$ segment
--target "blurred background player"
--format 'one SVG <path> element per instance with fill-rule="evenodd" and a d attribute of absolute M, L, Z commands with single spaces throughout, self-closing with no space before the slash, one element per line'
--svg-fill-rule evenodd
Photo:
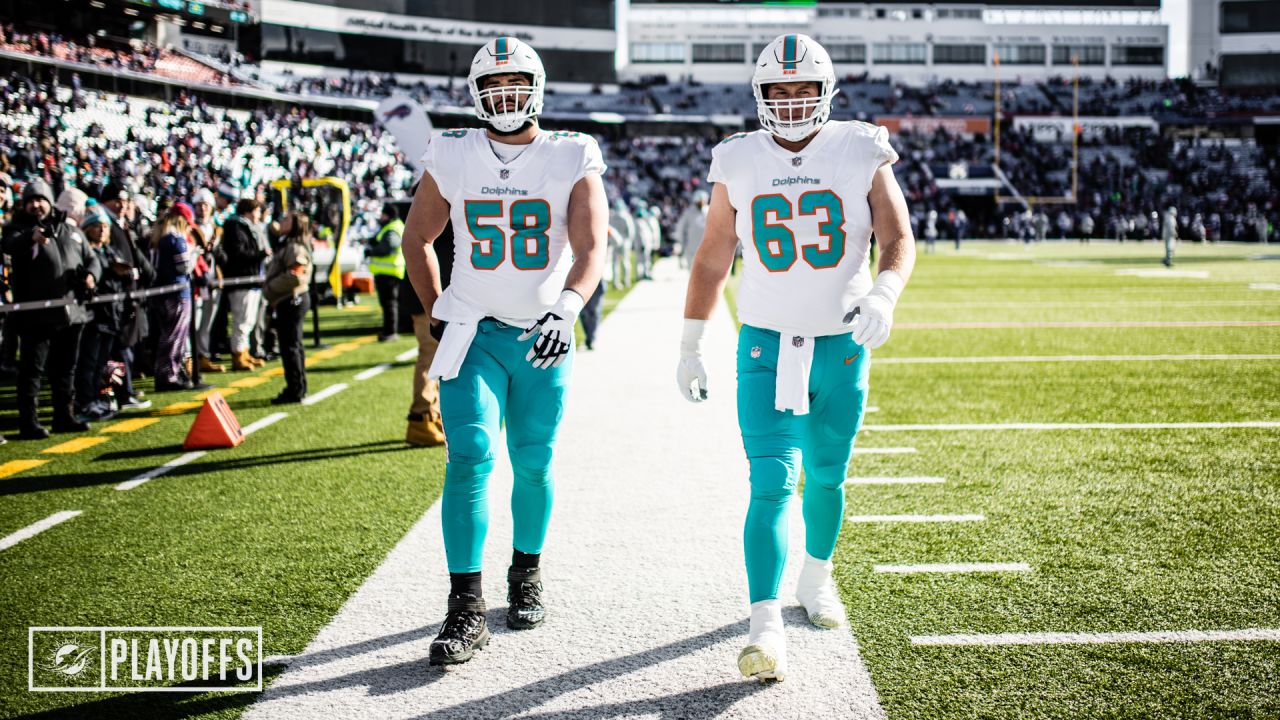
<path fill-rule="evenodd" d="M 601 175 L 606 169 L 595 139 L 575 132 L 542 132 L 535 121 L 543 102 L 545 71 L 534 49 L 513 37 L 499 37 L 478 49 L 467 78 L 478 117 L 490 126 L 485 130 L 449 130 L 433 138 L 421 162 L 425 168 L 408 220 L 404 250 L 412 285 L 433 318 L 447 323 L 429 375 L 441 379 L 441 408 L 449 447 L 441 512 L 451 588 L 445 622 L 430 648 L 430 664 L 464 663 L 489 640 L 480 573 L 488 510 L 487 484 L 494 465 L 493 447 L 504 424 L 515 479 L 511 504 L 514 522 L 513 557 L 508 573 L 508 626 L 516 630 L 538 627 L 544 619 L 540 557 L 551 513 L 553 445 L 563 413 L 572 365 L 575 324 L 586 300 L 599 286 L 605 254 L 608 207 Z M 433 243 L 450 220 L 456 229 L 454 268 L 448 290 L 442 290 Z"/>
<path fill-rule="evenodd" d="M 787 555 L 789 506 L 803 467 L 806 556 L 795 595 L 814 625 L 829 629 L 843 624 L 846 614 L 831 578 L 831 558 L 843 519 L 845 481 L 853 444 L 865 410 L 869 379 L 869 353 L 888 339 L 895 304 L 912 270 L 915 255 L 907 205 L 890 166 L 898 160 L 885 128 L 854 121 L 828 121 L 836 83 L 827 51 L 806 35 L 790 34 L 778 37 L 761 52 L 752 81 L 762 130 L 730 136 L 714 149 L 708 181 L 714 184 L 705 236 L 690 277 L 677 379 L 681 394 L 695 403 L 707 399 L 707 375 L 700 356 L 701 337 L 729 274 L 737 238 L 743 238 L 743 272 L 738 297 L 738 416 L 750 469 L 751 496 L 743 533 L 751 608 L 749 641 L 737 659 L 742 675 L 768 680 L 783 680 L 787 666 L 779 588 Z M 867 259 L 873 229 L 880 243 L 880 273 L 873 284 Z"/>
<path fill-rule="evenodd" d="M 679 246 L 681 268 L 689 268 L 701 244 L 706 224 L 708 197 L 705 191 L 699 190 L 693 194 L 693 202 L 687 206 L 678 219 L 675 231 L 675 240 Z"/>

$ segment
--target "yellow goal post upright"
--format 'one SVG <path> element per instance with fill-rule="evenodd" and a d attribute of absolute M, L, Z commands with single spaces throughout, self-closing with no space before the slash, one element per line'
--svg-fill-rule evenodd
<path fill-rule="evenodd" d="M 340 253 L 345 244 L 351 220 L 351 211 L 350 188 L 345 180 L 335 177 L 323 177 L 319 178 L 306 178 L 299 181 L 283 178 L 273 181 L 270 186 L 279 193 L 281 200 L 281 209 L 283 213 L 289 212 L 289 192 L 307 188 L 331 188 L 339 193 L 341 210 L 338 228 L 334 228 L 334 256 L 327 277 L 330 288 L 341 306 L 342 300 L 341 271 L 339 260 Z"/>
<path fill-rule="evenodd" d="M 1007 179 L 1000 165 L 1001 151 L 1000 130 L 1003 117 L 1001 107 L 1002 98 L 1001 93 L 1000 59 L 998 50 L 992 54 L 995 72 L 994 91 L 994 114 L 993 123 L 994 157 L 993 168 L 1000 179 L 1013 190 L 1014 195 L 1004 195 L 997 191 L 994 198 L 997 204 L 1012 203 L 1020 203 L 1029 208 L 1037 204 L 1044 205 L 1077 205 L 1078 192 L 1079 140 L 1083 128 L 1079 121 L 1079 55 L 1072 54 L 1073 77 L 1072 142 L 1071 181 L 1070 194 L 1063 196 L 1025 196 L 1019 193 Z"/>

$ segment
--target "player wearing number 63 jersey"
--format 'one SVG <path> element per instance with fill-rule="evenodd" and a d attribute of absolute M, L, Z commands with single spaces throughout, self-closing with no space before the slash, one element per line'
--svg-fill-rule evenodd
<path fill-rule="evenodd" d="M 511 504 L 514 525 L 513 560 L 508 572 L 508 626 L 518 630 L 536 627 L 544 620 L 540 558 L 551 512 L 553 446 L 562 416 L 572 363 L 575 321 L 586 300 L 599 284 L 604 265 L 608 211 L 601 175 L 605 167 L 595 139 L 577 133 L 540 131 L 535 119 L 541 108 L 545 75 L 535 50 L 513 37 L 500 37 L 484 45 L 476 55 L 468 79 L 478 117 L 490 124 L 486 130 L 449 130 L 433 138 L 421 162 L 425 168 L 407 221 L 403 246 L 411 282 L 434 322 L 446 323 L 429 375 L 440 379 L 441 411 L 447 443 L 447 462 L 442 500 L 442 524 L 451 585 L 446 618 L 430 649 L 430 664 L 463 663 L 489 640 L 480 575 L 488 515 L 487 484 L 494 465 L 493 449 L 503 425 L 515 479 Z M 442 293 L 434 242 L 452 220 L 454 261 L 450 286 Z"/>
<path fill-rule="evenodd" d="M 837 627 L 846 614 L 831 579 L 831 559 L 843 518 L 844 486 L 854 439 L 862 421 L 868 387 L 870 351 L 888 340 L 893 308 L 915 261 L 906 203 L 890 167 L 898 159 L 883 128 L 857 122 L 828 122 L 831 100 L 837 91 L 829 55 L 808 36 L 791 34 L 777 37 L 761 54 L 752 78 L 762 130 L 730 136 L 714 149 L 709 178 L 714 187 L 704 238 L 691 270 L 677 378 L 681 394 L 697 403 L 709 397 L 700 348 L 704 327 L 722 290 L 739 240 L 743 247 L 743 272 L 739 290 L 738 417 L 750 466 L 751 495 L 743 532 L 751 609 L 750 637 L 737 662 L 742 674 L 764 680 L 783 680 L 787 666 L 779 590 L 788 547 L 788 506 L 804 469 L 803 513 L 807 554 L 795 595 L 815 626 Z M 868 266 L 869 241 L 873 230 L 882 249 L 878 276 L 873 283 Z"/>

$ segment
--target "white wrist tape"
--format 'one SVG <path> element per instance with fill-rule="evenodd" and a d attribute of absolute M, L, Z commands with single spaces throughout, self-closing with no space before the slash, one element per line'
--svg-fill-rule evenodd
<path fill-rule="evenodd" d="M 564 320 L 569 321 L 575 321 L 585 305 L 584 299 L 576 291 L 567 289 L 562 292 L 556 303 L 550 308 L 549 312 L 558 316 Z"/>
<path fill-rule="evenodd" d="M 706 320 L 685 318 L 681 343 L 681 357 L 699 356 L 701 352 L 701 344 L 707 322 Z"/>
<path fill-rule="evenodd" d="M 905 286 L 905 281 L 899 273 L 893 270 L 884 270 L 879 273 L 869 294 L 877 294 L 889 300 L 891 305 L 895 305 Z"/>

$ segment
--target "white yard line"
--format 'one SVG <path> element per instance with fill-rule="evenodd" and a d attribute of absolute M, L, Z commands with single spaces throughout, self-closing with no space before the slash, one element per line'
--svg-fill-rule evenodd
<path fill-rule="evenodd" d="M 1168 278 L 1191 279 L 1206 279 L 1210 277 L 1209 271 L 1199 270 L 1182 270 L 1166 268 L 1129 268 L 1116 270 L 1114 275 L 1158 279 Z"/>
<path fill-rule="evenodd" d="M 912 454 L 917 452 L 916 448 L 912 447 L 855 447 L 853 451 L 854 455 L 863 454 Z"/>
<path fill-rule="evenodd" d="M 686 282 L 667 259 L 655 265 L 655 281 L 638 284 L 602 324 L 600 349 L 575 357 L 569 402 L 556 446 L 554 512 L 542 560 L 549 618 L 541 629 L 515 632 L 505 629 L 506 570 L 511 560 L 511 474 L 504 438 L 493 438 L 496 461 L 488 495 L 491 507 L 483 573 L 492 641 L 468 663 L 444 671 L 426 665 L 427 651 L 443 617 L 448 589 L 439 503 L 429 509 L 334 617 L 244 714 L 244 720 L 344 717 L 387 719 L 714 717 L 783 718 L 798 715 L 849 720 L 885 718 L 851 632 L 814 629 L 793 604 L 784 611 L 791 668 L 787 681 L 767 688 L 740 678 L 735 657 L 746 642 L 748 610 L 742 547 L 742 506 L 748 475 L 731 392 L 695 406 L 677 397 L 665 373 L 648 372 L 648 345 L 675 347 L 680 326 L 667 321 L 682 311 Z M 726 312 L 708 322 L 704 344 L 709 372 L 733 384 L 735 335 Z M 790 557 L 782 591 L 792 598 L 805 545 L 798 497 L 790 527 Z M 406 453 L 378 461 L 421 469 L 422 456 Z"/>
<path fill-rule="evenodd" d="M 133 489 L 176 468 L 187 464 L 208 454 L 207 451 L 195 451 L 186 453 L 163 464 L 147 471 L 131 479 L 116 485 L 114 489 L 123 491 Z"/>
<path fill-rule="evenodd" d="M 1269 327 L 1280 326 L 1280 321 L 1264 320 L 1209 320 L 1205 321 L 1046 321 L 1024 322 L 966 322 L 944 323 L 896 323 L 893 329 L 914 330 L 987 329 L 1040 329 L 1063 328 L 1184 328 L 1207 327 Z"/>
<path fill-rule="evenodd" d="M 1249 286 L 1250 289 L 1259 290 L 1266 290 L 1273 291 L 1280 290 L 1280 283 L 1251 283 Z"/>
<path fill-rule="evenodd" d="M 358 381 L 366 380 L 376 376 L 384 372 L 392 367 L 392 365 L 384 363 L 367 369 L 355 375 L 354 379 Z"/>
<path fill-rule="evenodd" d="M 343 391 L 349 387 L 346 383 L 336 383 L 312 395 L 308 396 L 301 401 L 304 406 L 309 406 L 322 401 L 338 393 Z"/>
<path fill-rule="evenodd" d="M 1105 644 L 1228 642 L 1240 642 L 1255 641 L 1280 642 L 1280 629 L 1260 628 L 1251 628 L 1240 630 L 1216 631 L 1188 630 L 1176 631 L 1083 633 L 1024 633 L 936 635 L 911 637 L 912 646 L 1006 646 L 1029 645 Z"/>
<path fill-rule="evenodd" d="M 848 479 L 845 484 L 848 485 L 887 485 L 910 484 L 940 484 L 945 483 L 945 478 L 941 477 L 925 476 L 909 476 L 905 477 L 853 477 Z"/>
<path fill-rule="evenodd" d="M 1215 429 L 1238 428 L 1280 428 L 1280 421 L 1245 421 L 1237 422 L 1101 423 L 1006 423 L 916 424 L 880 425 L 864 426 L 863 429 L 869 432 L 919 431 L 1055 430 L 1138 430 L 1161 429 Z"/>
<path fill-rule="evenodd" d="M 932 515 L 910 514 L 901 514 L 899 515 L 854 515 L 847 518 L 848 522 L 861 523 L 937 523 L 960 522 L 978 522 L 986 520 L 983 514 L 940 514 Z"/>
<path fill-rule="evenodd" d="M 403 362 L 417 358 L 418 350 L 414 348 L 398 354 L 395 358 L 395 362 Z"/>
<path fill-rule="evenodd" d="M 942 563 L 938 564 L 917 564 L 913 565 L 893 564 L 874 565 L 873 571 L 877 573 L 919 574 L 930 573 L 955 574 L 968 573 L 1030 572 L 1032 567 L 1025 563 Z"/>
<path fill-rule="evenodd" d="M 1189 354 L 1183 355 L 1162 354 L 1158 355 L 1071 355 L 1049 356 L 1008 356 L 904 357 L 879 357 L 874 360 L 877 366 L 889 364 L 972 364 L 995 363 L 1039 363 L 1062 362 L 1155 362 L 1184 361 L 1269 361 L 1280 360 L 1280 354 Z"/>
<path fill-rule="evenodd" d="M 80 515 L 82 511 L 73 510 L 71 511 L 61 511 L 17 531 L 0 539 L 0 551 L 6 550 L 22 541 L 30 538 L 61 523 Z"/>
<path fill-rule="evenodd" d="M 288 417 L 288 412 L 277 412 L 268 415 L 242 428 L 242 434 L 248 435 L 253 433 Z"/>

